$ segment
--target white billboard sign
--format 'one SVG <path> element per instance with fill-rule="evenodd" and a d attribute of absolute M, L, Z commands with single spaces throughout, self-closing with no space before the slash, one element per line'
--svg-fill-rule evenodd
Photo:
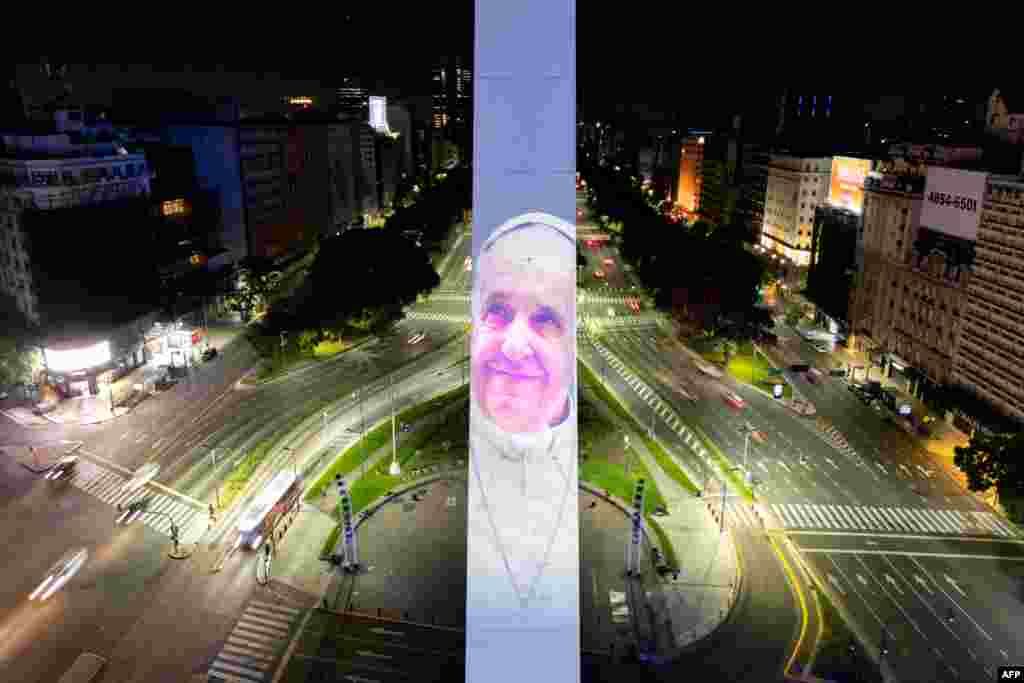
<path fill-rule="evenodd" d="M 920 221 L 920 225 L 940 233 L 972 241 L 976 240 L 984 196 L 987 174 L 985 173 L 938 167 L 930 167 L 928 170 L 923 204 Z"/>
<path fill-rule="evenodd" d="M 381 96 L 369 96 L 369 125 L 375 130 L 379 132 L 388 132 L 388 127 L 386 117 L 386 98 Z"/>

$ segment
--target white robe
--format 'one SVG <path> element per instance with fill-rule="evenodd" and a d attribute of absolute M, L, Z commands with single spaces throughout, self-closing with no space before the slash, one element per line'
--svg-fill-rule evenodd
<path fill-rule="evenodd" d="M 518 435 L 504 433 L 473 404 L 471 411 L 470 464 L 468 488 L 467 657 L 485 651 L 488 643 L 499 639 L 503 648 L 511 646 L 540 658 L 545 650 L 579 652 L 579 547 L 577 422 L 574 402 L 563 422 L 538 434 Z"/>

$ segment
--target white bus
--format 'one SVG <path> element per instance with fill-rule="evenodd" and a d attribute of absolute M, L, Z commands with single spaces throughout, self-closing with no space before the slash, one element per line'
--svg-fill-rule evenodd
<path fill-rule="evenodd" d="M 250 504 L 238 522 L 238 530 L 239 534 L 238 545 L 246 545 L 252 549 L 257 549 L 264 538 L 271 538 L 280 519 L 296 509 L 300 503 L 301 484 L 295 472 L 289 469 L 276 475 Z"/>

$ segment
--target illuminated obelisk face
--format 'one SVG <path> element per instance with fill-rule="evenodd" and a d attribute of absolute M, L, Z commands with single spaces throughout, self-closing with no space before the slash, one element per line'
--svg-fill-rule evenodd
<path fill-rule="evenodd" d="M 467 499 L 466 681 L 494 683 L 578 683 L 580 675 L 579 532 L 576 394 L 576 181 L 575 0 L 563 3 L 546 0 L 476 0 L 474 13 L 472 206 L 474 283 L 469 313 L 472 323 L 470 358 L 470 450 Z"/>
<path fill-rule="evenodd" d="M 536 433 L 550 426 L 565 414 L 574 372 L 575 339 L 574 335 L 575 255 L 572 243 L 553 229 L 539 224 L 527 224 L 499 238 L 479 260 L 477 294 L 474 300 L 472 358 L 472 389 L 476 406 L 503 431 L 514 433 Z"/>

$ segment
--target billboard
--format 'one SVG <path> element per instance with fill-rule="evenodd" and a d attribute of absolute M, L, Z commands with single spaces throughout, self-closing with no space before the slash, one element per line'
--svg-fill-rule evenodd
<path fill-rule="evenodd" d="M 385 133 L 389 131 L 386 116 L 386 98 L 381 96 L 369 96 L 369 125 L 376 131 L 380 133 Z"/>
<path fill-rule="evenodd" d="M 476 0 L 475 24 L 472 289 L 471 293 L 469 469 L 467 491 L 466 681 L 579 683 L 580 677 L 580 567 L 577 423 L 575 171 L 576 161 L 575 2 Z"/>
<path fill-rule="evenodd" d="M 927 176 L 920 220 L 920 226 L 951 236 L 976 242 L 987 177 L 985 173 L 938 167 L 928 167 Z"/>
<path fill-rule="evenodd" d="M 864 185 L 865 179 L 870 170 L 870 160 L 842 157 L 833 157 L 828 200 L 831 204 L 854 212 L 858 214 L 862 213 L 864 194 Z"/>

